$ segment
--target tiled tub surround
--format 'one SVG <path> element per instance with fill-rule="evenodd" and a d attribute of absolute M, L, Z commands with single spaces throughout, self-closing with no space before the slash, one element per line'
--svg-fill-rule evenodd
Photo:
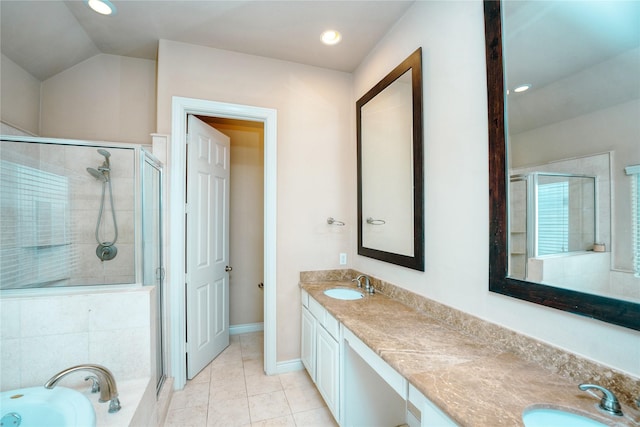
<path fill-rule="evenodd" d="M 131 420 L 131 425 L 147 425 L 135 420 L 161 419 L 166 410 L 169 397 L 156 401 L 155 381 L 151 380 L 152 364 L 151 342 L 152 330 L 151 320 L 156 314 L 152 304 L 156 288 L 124 285 L 117 289 L 90 290 L 74 288 L 50 290 L 36 290 L 30 295 L 24 290 L 20 296 L 3 295 L 0 299 L 0 387 L 2 391 L 41 385 L 57 372 L 75 365 L 87 363 L 101 364 L 111 370 L 115 377 L 123 409 L 115 415 L 107 413 L 107 404 L 97 404 L 96 411 L 98 426 L 129 425 L 125 420 Z M 90 384 L 83 379 L 90 373 L 79 371 L 61 380 L 60 385 L 86 391 Z M 165 403 L 164 407 L 158 404 L 163 399 Z"/>
<path fill-rule="evenodd" d="M 640 413 L 632 402 L 634 398 L 640 396 L 640 381 L 605 367 L 432 301 L 385 282 L 372 278 L 372 282 L 378 293 L 355 301 L 336 300 L 324 295 L 323 290 L 339 285 L 353 287 L 351 279 L 360 273 L 352 270 L 301 272 L 301 287 L 306 291 L 377 354 L 460 425 L 522 425 L 521 414 L 526 408 L 537 405 L 567 408 L 586 413 L 610 425 L 640 425 Z M 597 409 L 598 399 L 578 389 L 578 384 L 587 382 L 599 384 L 614 391 L 623 404 L 624 418 L 605 415 Z"/>

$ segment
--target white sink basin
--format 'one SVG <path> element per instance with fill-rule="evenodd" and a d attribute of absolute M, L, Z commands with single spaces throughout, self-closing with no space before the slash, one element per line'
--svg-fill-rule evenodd
<path fill-rule="evenodd" d="M 324 294 L 332 298 L 343 300 L 355 300 L 363 298 L 364 294 L 354 289 L 342 288 L 333 288 L 324 291 Z"/>
<path fill-rule="evenodd" d="M 541 408 L 537 409 L 526 410 L 523 414 L 523 420 L 525 427 L 546 427 L 551 426 L 574 427 L 606 427 L 606 425 L 587 417 L 561 410 Z"/>

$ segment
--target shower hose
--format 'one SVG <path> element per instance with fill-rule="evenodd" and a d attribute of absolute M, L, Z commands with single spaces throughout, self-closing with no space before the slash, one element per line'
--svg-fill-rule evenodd
<path fill-rule="evenodd" d="M 112 180 L 108 179 L 103 181 L 101 202 L 98 219 L 96 224 L 95 233 L 95 237 L 98 244 L 104 247 L 108 247 L 112 246 L 116 243 L 118 235 L 118 230 L 113 200 L 111 181 Z M 111 208 L 112 217 L 114 226 L 114 236 L 113 241 L 101 241 L 99 237 L 99 228 L 103 218 L 106 190 L 107 183 L 109 186 L 109 196 Z"/>

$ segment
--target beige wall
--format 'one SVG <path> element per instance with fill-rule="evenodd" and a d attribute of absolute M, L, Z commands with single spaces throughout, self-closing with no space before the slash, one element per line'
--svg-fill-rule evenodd
<path fill-rule="evenodd" d="M 354 260 L 353 267 L 455 308 L 637 376 L 640 372 L 640 349 L 638 332 L 488 292 L 488 153 L 486 87 L 483 11 L 481 1 L 461 1 L 457 2 L 416 2 L 354 74 L 355 98 L 359 97 L 420 45 L 423 49 L 425 154 L 425 214 L 426 272 L 420 273 L 358 256 Z M 616 351 L 612 351 L 602 342 L 616 342 Z"/>
<path fill-rule="evenodd" d="M 40 107 L 40 81 L 16 64 L 3 54 L 0 59 L 0 120 L 14 127 L 34 135 L 39 135 Z"/>
<path fill-rule="evenodd" d="M 47 137 L 82 139 L 138 143 L 150 143 L 150 134 L 155 131 L 156 91 L 156 61 L 101 54 L 89 59 L 42 82 L 41 135 Z"/>
<path fill-rule="evenodd" d="M 277 109 L 277 247 L 277 361 L 286 361 L 299 358 L 300 336 L 299 271 L 304 270 L 338 268 L 339 253 L 349 251 L 352 240 L 353 220 L 345 227 L 332 227 L 326 224 L 327 217 L 332 216 L 338 219 L 355 218 L 355 169 L 354 110 L 352 104 L 352 78 L 350 74 L 287 62 L 175 42 L 162 40 L 159 47 L 158 72 L 158 133 L 171 133 L 171 96 L 179 96 Z"/>

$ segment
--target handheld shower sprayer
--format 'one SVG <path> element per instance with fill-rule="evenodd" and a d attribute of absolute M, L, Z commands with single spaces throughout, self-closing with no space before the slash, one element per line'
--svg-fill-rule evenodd
<path fill-rule="evenodd" d="M 105 157 L 105 159 L 102 164 L 98 169 L 105 177 L 108 181 L 110 177 L 110 156 L 111 156 L 110 152 L 104 149 L 98 149 L 97 152 L 101 155 Z"/>
<path fill-rule="evenodd" d="M 105 157 L 105 161 L 107 164 L 108 166 L 109 162 L 109 159 L 111 155 L 107 150 L 102 149 L 98 149 L 97 152 L 103 156 Z"/>
<path fill-rule="evenodd" d="M 97 168 L 86 168 L 87 172 L 102 183 L 102 194 L 100 208 L 95 231 L 95 236 L 98 246 L 96 249 L 96 254 L 101 261 L 110 260 L 116 256 L 117 252 L 115 245 L 118 235 L 118 231 L 114 206 L 113 201 L 112 186 L 110 176 L 110 152 L 104 149 L 97 149 L 97 152 L 105 158 L 103 164 Z M 109 193 L 109 199 L 111 206 L 112 219 L 114 230 L 114 237 L 112 241 L 102 241 L 99 236 L 99 231 L 102 220 L 104 209 L 107 186 Z"/>

